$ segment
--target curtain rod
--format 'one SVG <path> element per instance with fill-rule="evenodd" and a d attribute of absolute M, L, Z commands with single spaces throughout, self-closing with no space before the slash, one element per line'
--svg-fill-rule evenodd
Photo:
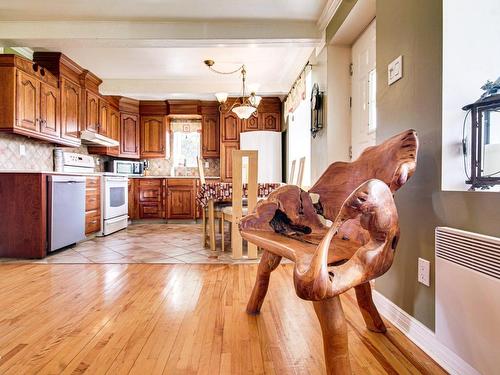
<path fill-rule="evenodd" d="M 300 77 L 309 66 L 312 68 L 313 65 L 309 62 L 311 61 L 307 61 L 307 62 L 303 68 L 301 70 L 297 77 L 294 81 L 290 89 L 285 98 L 285 102 L 286 101 L 291 92 L 295 86 Z"/>

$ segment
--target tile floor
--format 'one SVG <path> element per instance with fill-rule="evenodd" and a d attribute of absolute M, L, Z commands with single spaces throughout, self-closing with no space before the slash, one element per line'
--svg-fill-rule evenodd
<path fill-rule="evenodd" d="M 257 263 L 259 260 L 250 260 L 245 258 L 237 260 L 232 260 L 230 250 L 224 253 L 218 252 L 214 255 L 209 249 L 203 248 L 201 225 L 197 224 L 133 224 L 126 229 L 105 237 L 97 237 L 80 243 L 75 246 L 59 251 L 40 260 L 22 260 L 0 259 L 0 262 L 7 263 L 13 262 L 78 264 L 83 263 L 117 264 L 124 263 L 163 263 L 167 264 L 186 263 L 228 264 L 247 263 Z M 229 241 L 228 234 L 226 234 L 226 241 Z M 216 249 L 220 249 L 219 242 Z"/>

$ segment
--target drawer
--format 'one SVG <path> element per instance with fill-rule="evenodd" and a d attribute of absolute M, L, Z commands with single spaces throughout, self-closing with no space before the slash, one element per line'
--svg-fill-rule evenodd
<path fill-rule="evenodd" d="M 150 187 L 144 186 L 140 187 L 139 188 L 139 202 L 160 202 L 161 200 L 162 194 L 162 190 L 161 186 L 152 186 Z"/>
<path fill-rule="evenodd" d="M 161 204 L 157 203 L 140 203 L 139 206 L 139 216 L 141 219 L 154 218 L 162 218 L 162 208 Z"/>
<path fill-rule="evenodd" d="M 195 186 L 197 179 L 167 179 L 167 187 L 189 187 L 187 188 L 195 187 Z"/>
<path fill-rule="evenodd" d="M 88 211 L 96 210 L 100 210 L 100 194 L 91 194 L 87 193 L 86 195 L 85 210 Z"/>
<path fill-rule="evenodd" d="M 144 186 L 145 187 L 160 187 L 162 184 L 163 179 L 159 178 L 156 178 L 152 179 L 138 179 L 138 186 L 140 187 Z"/>
<path fill-rule="evenodd" d="M 95 189 L 100 187 L 100 177 L 87 177 L 86 180 L 86 189 L 93 188 Z"/>
<path fill-rule="evenodd" d="M 94 210 L 86 212 L 85 219 L 85 233 L 86 235 L 97 232 L 101 229 L 101 218 L 100 211 L 98 210 Z"/>

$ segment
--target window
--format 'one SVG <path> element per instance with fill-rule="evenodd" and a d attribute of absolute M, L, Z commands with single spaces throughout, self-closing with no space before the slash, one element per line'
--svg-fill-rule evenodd
<path fill-rule="evenodd" d="M 200 157 L 201 127 L 201 122 L 198 120 L 191 120 L 187 121 L 172 121 L 171 125 L 172 139 L 172 158 L 174 167 L 197 167 L 197 158 Z"/>

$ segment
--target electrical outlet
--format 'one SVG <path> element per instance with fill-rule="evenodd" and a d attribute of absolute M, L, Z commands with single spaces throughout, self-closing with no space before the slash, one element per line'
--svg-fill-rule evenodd
<path fill-rule="evenodd" d="M 420 258 L 418 258 L 418 282 L 419 282 L 427 286 L 430 286 L 430 262 L 427 260 Z"/>
<path fill-rule="evenodd" d="M 205 168 L 209 168 L 210 166 L 209 162 L 207 160 L 205 163 Z"/>
<path fill-rule="evenodd" d="M 25 156 L 26 154 L 26 149 L 24 144 L 20 144 L 19 147 L 19 152 L 20 156 Z"/>

